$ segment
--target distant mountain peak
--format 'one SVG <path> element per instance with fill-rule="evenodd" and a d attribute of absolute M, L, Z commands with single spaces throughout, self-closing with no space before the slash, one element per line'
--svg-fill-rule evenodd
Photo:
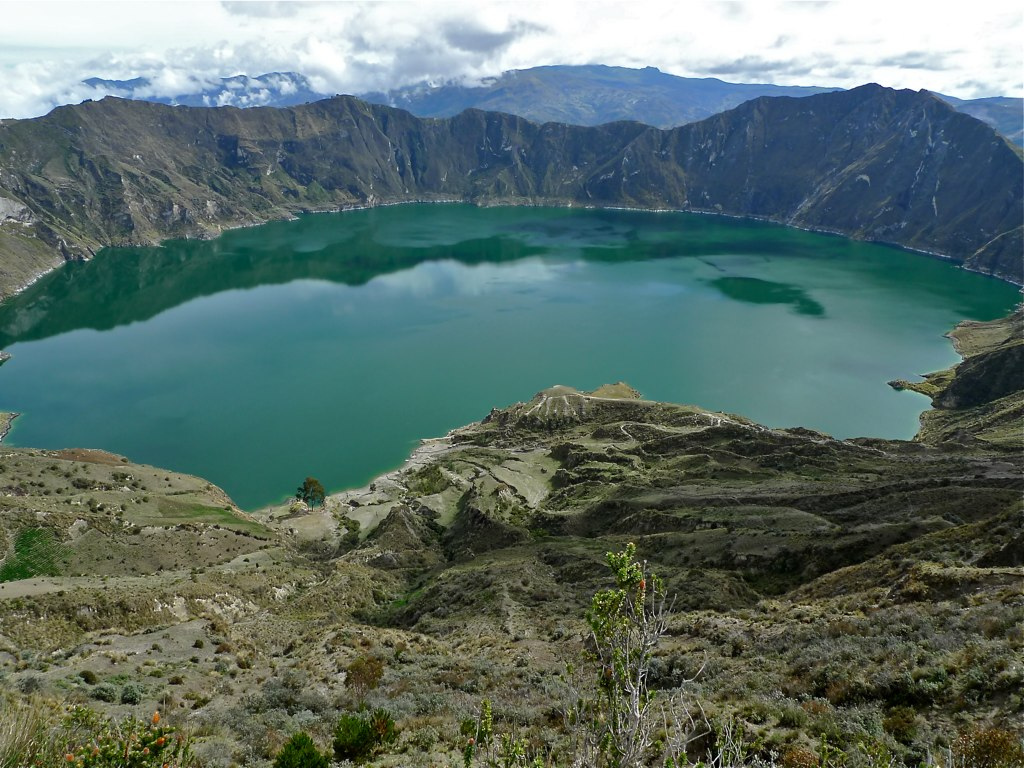
<path fill-rule="evenodd" d="M 462 79 L 420 82 L 390 90 L 358 94 L 365 101 L 405 109 L 420 117 L 450 117 L 470 108 L 514 114 L 538 122 L 560 122 L 579 126 L 631 120 L 664 129 L 695 122 L 762 96 L 800 97 L 843 89 L 813 86 L 782 86 L 771 84 L 730 83 L 714 77 L 699 78 L 679 77 L 650 66 L 639 69 L 599 64 L 581 65 L 549 65 L 508 71 L 473 82 Z M 93 77 L 82 82 L 97 90 L 97 97 L 107 94 L 174 105 L 199 106 L 291 106 L 327 98 L 332 94 L 318 92 L 304 75 L 294 72 L 273 72 L 253 77 L 241 73 L 207 83 L 197 79 L 194 93 L 162 93 L 145 77 L 120 80 Z M 1018 145 L 1024 142 L 1023 100 L 1000 97 L 967 101 L 933 94 L 957 109 L 990 124 Z M 885 86 L 872 83 L 850 90 L 872 92 Z"/>
<path fill-rule="evenodd" d="M 83 83 L 97 90 L 97 95 L 109 95 L 170 105 L 189 106 L 233 106 L 240 107 L 265 106 L 291 106 L 321 99 L 326 96 L 313 90 L 309 80 L 303 75 L 293 72 L 272 72 L 253 77 L 245 74 L 238 74 L 207 84 L 199 80 L 195 81 L 200 87 L 192 92 L 169 94 L 145 77 L 137 77 L 125 80 L 107 79 L 95 77 L 85 79 Z"/>

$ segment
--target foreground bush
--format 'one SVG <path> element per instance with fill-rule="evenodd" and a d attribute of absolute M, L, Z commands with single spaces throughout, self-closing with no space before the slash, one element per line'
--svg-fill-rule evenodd
<path fill-rule="evenodd" d="M 343 715 L 336 726 L 333 744 L 335 757 L 340 760 L 346 759 L 361 762 L 382 751 L 397 740 L 398 732 L 393 718 L 387 710 L 377 709 L 370 716 L 360 715 Z"/>
<path fill-rule="evenodd" d="M 84 768 L 192 768 L 195 764 L 191 754 L 190 741 L 172 727 L 161 726 L 158 712 L 147 722 L 130 717 L 118 722 L 80 705 L 64 711 L 54 702 L 41 699 L 15 700 L 0 698 L 0 768 L 22 768 L 26 766 L 50 766 L 64 765 Z"/>
<path fill-rule="evenodd" d="M 274 768 L 329 768 L 330 761 L 327 756 L 319 752 L 310 737 L 305 732 L 299 732 L 292 736 L 290 740 L 286 743 L 274 761 Z"/>
<path fill-rule="evenodd" d="M 186 768 L 194 765 L 189 740 L 172 727 L 160 726 L 160 714 L 156 712 L 148 722 L 129 717 L 118 723 L 83 707 L 77 707 L 69 711 L 63 726 L 78 738 L 65 754 L 65 764 L 83 768 Z"/>
<path fill-rule="evenodd" d="M 0 695 L 0 768 L 13 768 L 30 765 L 37 760 L 51 762 L 59 759 L 54 742 L 54 733 L 59 726 L 60 712 L 53 704 L 38 698 L 20 700 Z"/>
<path fill-rule="evenodd" d="M 951 768 L 1024 768 L 1024 746 L 1020 738 L 1009 732 L 998 728 L 967 731 L 960 734 L 951 751 L 952 755 Z"/>

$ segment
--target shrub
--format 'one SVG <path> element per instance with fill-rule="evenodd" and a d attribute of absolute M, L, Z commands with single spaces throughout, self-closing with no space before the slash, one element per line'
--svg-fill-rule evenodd
<path fill-rule="evenodd" d="M 370 715 L 370 726 L 373 733 L 376 745 L 383 747 L 392 744 L 397 740 L 398 732 L 395 722 L 390 712 L 384 709 L 377 709 Z"/>
<path fill-rule="evenodd" d="M 78 707 L 69 712 L 64 724 L 65 729 L 81 737 L 76 741 L 82 745 L 70 748 L 65 756 L 65 762 L 83 768 L 180 768 L 194 765 L 189 741 L 173 728 L 159 726 L 160 715 L 156 712 L 148 723 L 130 717 L 119 723 L 100 716 L 86 708 Z"/>
<path fill-rule="evenodd" d="M 952 748 L 953 766 L 968 768 L 1024 768 L 1024 749 L 1019 738 L 1011 732 L 997 728 L 971 730 L 960 734 Z"/>
<path fill-rule="evenodd" d="M 339 760 L 352 760 L 358 762 L 370 756 L 374 747 L 374 735 L 369 723 L 366 719 L 357 715 L 343 715 L 339 720 L 334 732 L 333 746 L 335 757 Z"/>
<path fill-rule="evenodd" d="M 88 669 L 84 669 L 79 674 L 80 678 L 87 684 L 91 685 L 95 685 L 98 681 L 98 677 L 94 671 Z"/>
<path fill-rule="evenodd" d="M 25 676 L 18 680 L 17 687 L 20 692 L 24 694 L 31 694 L 40 691 L 43 686 L 42 679 L 37 675 L 31 674 Z"/>
<path fill-rule="evenodd" d="M 341 522 L 342 526 L 346 529 L 346 533 L 343 535 L 341 540 L 343 545 L 353 547 L 359 542 L 360 530 L 361 526 L 358 520 L 347 517 L 342 517 Z"/>
<path fill-rule="evenodd" d="M 300 732 L 293 735 L 283 747 L 273 763 L 274 768 L 329 768 L 330 761 L 326 755 L 318 751 L 310 737 L 304 732 Z"/>
<path fill-rule="evenodd" d="M 450 487 L 451 483 L 444 474 L 440 466 L 436 464 L 431 464 L 413 473 L 407 481 L 407 487 L 413 495 L 421 496 L 439 493 Z"/>
<path fill-rule="evenodd" d="M 378 686 L 382 678 L 384 669 L 382 661 L 376 657 L 366 656 L 359 656 L 349 664 L 346 670 L 346 683 L 356 694 L 360 701 L 365 698 L 366 694 Z"/>
<path fill-rule="evenodd" d="M 61 713 L 49 703 L 35 696 L 26 700 L 8 697 L 0 692 L 0 766 L 26 766 L 36 764 L 55 764 L 59 759 L 53 735 Z"/>
<path fill-rule="evenodd" d="M 91 692 L 92 697 L 100 701 L 111 703 L 115 702 L 118 697 L 118 690 L 112 683 L 101 683 L 93 688 Z"/>
<path fill-rule="evenodd" d="M 679 742 L 678 724 L 660 718 L 667 714 L 654 705 L 654 692 L 648 688 L 648 678 L 656 645 L 667 630 L 667 603 L 662 580 L 648 570 L 646 561 L 636 561 L 636 546 L 630 542 L 622 553 L 607 552 L 606 559 L 615 579 L 615 587 L 596 592 L 586 614 L 592 649 L 591 666 L 595 674 L 589 685 L 576 690 L 576 700 L 567 713 L 567 720 L 575 735 L 579 755 L 588 765 L 613 767 L 639 765 L 644 756 L 655 744 L 655 729 L 664 723 L 668 732 L 664 749 L 666 763 L 676 764 Z"/>
<path fill-rule="evenodd" d="M 121 704 L 135 705 L 141 703 L 143 696 L 143 688 L 137 683 L 129 682 L 124 685 L 121 691 L 120 700 Z"/>
<path fill-rule="evenodd" d="M 386 709 L 377 709 L 369 717 L 358 715 L 342 715 L 335 730 L 333 744 L 335 757 L 340 760 L 348 759 L 360 763 L 374 754 L 382 751 L 397 740 L 398 732 L 394 719 Z"/>
<path fill-rule="evenodd" d="M 908 743 L 914 738 L 917 729 L 916 712 L 912 707 L 899 706 L 891 709 L 887 716 L 883 719 L 882 724 L 883 729 L 899 742 Z"/>

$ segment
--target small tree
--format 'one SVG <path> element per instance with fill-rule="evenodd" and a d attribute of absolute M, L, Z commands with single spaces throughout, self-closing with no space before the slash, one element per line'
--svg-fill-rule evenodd
<path fill-rule="evenodd" d="M 329 768 L 330 762 L 328 756 L 317 750 L 311 738 L 304 732 L 297 732 L 285 744 L 274 761 L 273 768 Z"/>
<path fill-rule="evenodd" d="M 362 655 L 351 662 L 346 669 L 346 685 L 352 689 L 360 703 L 364 700 L 368 692 L 378 687 L 383 676 L 384 668 L 383 662 L 378 658 L 370 656 Z"/>
<path fill-rule="evenodd" d="M 296 498 L 304 502 L 311 508 L 323 504 L 326 497 L 325 490 L 320 481 L 313 477 L 307 477 L 301 486 L 299 486 L 296 492 Z"/>
<path fill-rule="evenodd" d="M 536 756 L 531 760 L 528 755 L 530 749 L 529 740 L 517 738 L 513 733 L 502 733 L 496 739 L 494 731 L 493 714 L 490 700 L 485 699 L 481 704 L 479 717 L 476 721 L 470 720 L 464 721 L 462 725 L 462 734 L 467 737 L 463 750 L 463 760 L 464 768 L 472 768 L 474 763 L 485 768 L 544 768 L 545 764 L 542 757 Z"/>
<path fill-rule="evenodd" d="M 636 562 L 636 546 L 631 542 L 623 552 L 606 554 L 615 580 L 615 588 L 597 591 L 586 614 L 592 648 L 588 656 L 597 666 L 596 680 L 578 692 L 566 719 L 576 735 L 575 766 L 600 766 L 604 768 L 635 768 L 644 764 L 654 744 L 656 728 L 669 726 L 662 711 L 655 709 L 648 679 L 654 649 L 666 631 L 668 610 L 662 580 L 648 570 L 646 561 Z"/>

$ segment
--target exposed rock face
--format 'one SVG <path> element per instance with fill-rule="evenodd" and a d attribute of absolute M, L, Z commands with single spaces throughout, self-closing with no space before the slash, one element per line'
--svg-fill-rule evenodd
<path fill-rule="evenodd" d="M 223 228 L 302 212 L 415 200 L 463 200 L 481 203 L 575 204 L 684 209 L 756 217 L 939 253 L 972 268 L 1022 283 L 1022 159 L 1018 151 L 986 125 L 956 111 L 932 95 L 871 86 L 802 98 L 760 98 L 705 121 L 665 131 L 626 121 L 589 128 L 551 123 L 540 125 L 509 115 L 469 110 L 451 119 L 417 119 L 407 112 L 341 97 L 287 109 L 184 108 L 112 99 L 57 109 L 46 117 L 0 125 L 0 192 L 30 209 L 38 236 L 69 259 L 88 254 L 105 245 L 155 242 L 163 238 L 214 235 Z"/>
<path fill-rule="evenodd" d="M 1024 338 L 1014 343 L 969 358 L 957 366 L 955 376 L 949 385 L 935 400 L 936 407 L 950 409 L 970 407 L 989 403 L 1021 389 L 1024 384 Z"/>
<path fill-rule="evenodd" d="M 26 223 L 32 220 L 31 213 L 27 206 L 17 201 L 2 197 L 0 197 L 0 223 L 9 222 L 9 221 Z"/>

